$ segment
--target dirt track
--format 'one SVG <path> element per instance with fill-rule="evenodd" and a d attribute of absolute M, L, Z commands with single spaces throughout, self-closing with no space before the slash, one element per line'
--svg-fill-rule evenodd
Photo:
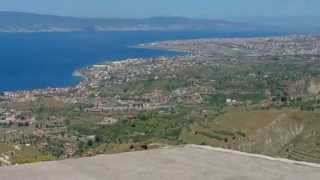
<path fill-rule="evenodd" d="M 223 180 L 316 180 L 320 179 L 320 165 L 308 163 L 299 163 L 292 161 L 271 158 L 263 156 L 249 154 L 219 149 L 189 145 L 190 146 L 165 149 L 109 155 L 103 155 L 91 158 L 86 158 L 54 162 L 50 162 L 10 167 L 0 168 L 0 180 L 128 180 L 196 180 L 198 179 Z"/>

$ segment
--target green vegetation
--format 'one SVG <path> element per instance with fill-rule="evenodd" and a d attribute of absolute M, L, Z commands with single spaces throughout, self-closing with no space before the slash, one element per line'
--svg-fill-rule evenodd
<path fill-rule="evenodd" d="M 145 149 L 164 145 L 195 144 L 208 145 L 299 160 L 320 162 L 320 95 L 320 70 L 319 57 L 315 55 L 272 55 L 266 55 L 246 56 L 247 49 L 232 50 L 234 45 L 223 43 L 223 49 L 228 53 L 223 55 L 211 49 L 206 54 L 164 59 L 153 59 L 149 62 L 129 62 L 123 66 L 118 64 L 107 68 L 102 67 L 85 69 L 83 73 L 90 79 L 78 89 L 76 88 L 61 94 L 42 96 L 33 100 L 7 101 L 0 106 L 3 122 L 0 126 L 0 132 L 7 135 L 0 140 L 6 143 L 0 147 L 0 153 L 17 152 L 16 161 L 20 163 L 25 163 L 59 159 L 70 157 L 89 156 L 99 153 L 113 153 Z M 6 118 L 20 120 L 20 123 L 6 122 Z M 18 145 L 24 148 L 18 152 L 13 145 Z M 204 51 L 209 47 L 203 46 Z M 200 46 L 194 48 L 199 51 Z M 29 119 L 30 123 L 23 123 Z M 112 69 L 109 73 L 106 69 Z"/>
<path fill-rule="evenodd" d="M 177 144 L 181 143 L 179 139 L 180 134 L 182 130 L 188 126 L 193 120 L 184 115 L 190 110 L 186 107 L 178 107 L 175 113 L 171 114 L 162 114 L 158 112 L 142 112 L 138 114 L 134 119 L 123 119 L 112 125 L 106 125 L 102 126 L 95 125 L 91 123 L 83 123 L 83 122 L 69 126 L 70 129 L 82 135 L 96 135 L 96 142 L 90 145 L 84 146 L 81 148 L 92 148 L 91 146 L 93 145 L 97 147 L 101 144 L 127 144 L 127 150 L 130 144 L 139 143 L 149 144 L 154 143 Z"/>

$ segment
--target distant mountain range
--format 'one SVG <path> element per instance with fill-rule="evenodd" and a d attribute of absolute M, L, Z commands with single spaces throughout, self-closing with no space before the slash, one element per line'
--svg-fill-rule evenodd
<path fill-rule="evenodd" d="M 168 31 L 191 30 L 213 30 L 226 32 L 230 31 L 235 32 L 263 30 L 261 27 L 244 23 L 233 22 L 221 20 L 195 19 L 179 17 L 158 17 L 142 19 L 98 18 L 82 18 L 47 15 L 42 15 L 29 13 L 13 12 L 0 12 L 0 32 L 61 32 L 84 31 Z"/>
<path fill-rule="evenodd" d="M 311 16 L 291 16 L 289 17 L 257 17 L 247 18 L 247 22 L 249 22 L 253 24 L 260 24 L 273 29 L 277 31 L 287 32 L 308 33 L 314 33 L 318 34 L 320 31 L 320 19 L 319 17 Z"/>

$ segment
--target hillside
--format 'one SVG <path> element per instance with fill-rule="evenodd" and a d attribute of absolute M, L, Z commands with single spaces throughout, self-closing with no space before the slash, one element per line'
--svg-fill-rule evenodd
<path fill-rule="evenodd" d="M 6 92 L 0 96 L 0 165 L 11 165 L 96 155 L 159 148 L 164 146 L 190 144 L 208 145 L 241 151 L 316 163 L 320 163 L 320 36 L 286 36 L 284 37 L 251 38 L 207 39 L 182 40 L 162 42 L 140 45 L 143 47 L 178 50 L 190 52 L 182 56 L 124 60 L 119 62 L 108 62 L 78 70 L 78 74 L 86 78 L 77 87 L 56 88 L 30 91 Z"/>
<path fill-rule="evenodd" d="M 139 19 L 95 18 L 84 18 L 68 17 L 48 15 L 42 15 L 29 13 L 11 12 L 0 12 L 0 32 L 59 32 L 82 31 L 150 31 L 154 30 L 161 31 L 194 30 L 206 30 L 229 31 L 237 32 L 242 31 L 253 31 L 257 30 L 257 26 L 220 20 L 194 19 L 179 17 L 156 17 L 144 19 Z"/>

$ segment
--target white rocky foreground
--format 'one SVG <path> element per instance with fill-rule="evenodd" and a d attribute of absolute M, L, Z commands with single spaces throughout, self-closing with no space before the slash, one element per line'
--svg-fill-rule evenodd
<path fill-rule="evenodd" d="M 41 163 L 11 167 L 0 168 L 0 180 L 202 180 L 206 179 L 213 180 L 309 180 L 320 180 L 320 165 L 309 163 L 302 163 L 281 159 L 276 159 L 258 155 L 254 155 L 215 148 L 187 145 L 189 146 L 127 153 L 111 155 L 102 155 L 90 158 Z"/>

